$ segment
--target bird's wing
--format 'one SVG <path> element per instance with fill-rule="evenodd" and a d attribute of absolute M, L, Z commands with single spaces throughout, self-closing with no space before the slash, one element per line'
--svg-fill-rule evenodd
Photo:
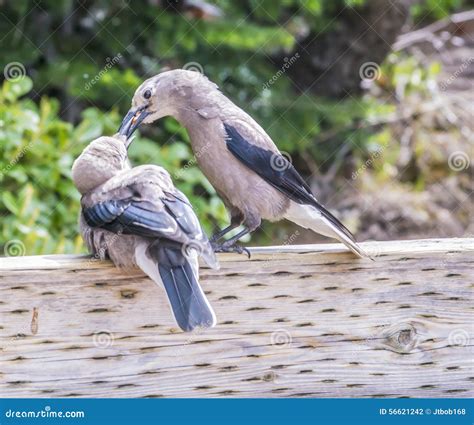
<path fill-rule="evenodd" d="M 276 147 L 266 135 L 262 136 L 261 132 L 258 132 L 255 142 L 248 135 L 244 137 L 241 130 L 228 123 L 224 122 L 224 127 L 227 134 L 226 143 L 229 150 L 233 155 L 245 165 L 260 176 L 266 181 L 293 201 L 299 204 L 314 206 L 333 225 L 346 235 L 350 240 L 354 241 L 354 237 L 348 229 L 314 197 L 308 185 L 290 162 L 278 151 Z"/>
<path fill-rule="evenodd" d="M 171 180 L 159 172 L 159 167 L 154 170 L 151 166 L 137 167 L 122 173 L 111 181 L 100 187 L 90 194 L 84 196 L 81 202 L 84 221 L 92 228 L 101 228 L 119 234 L 135 235 L 148 238 L 159 238 L 180 243 L 184 248 L 197 250 L 211 267 L 216 266 L 217 262 L 206 236 L 187 198 L 171 184 Z"/>

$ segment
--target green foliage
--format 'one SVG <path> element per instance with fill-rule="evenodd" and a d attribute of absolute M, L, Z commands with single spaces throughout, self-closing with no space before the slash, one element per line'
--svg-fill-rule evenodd
<path fill-rule="evenodd" d="M 355 151 L 356 164 L 359 169 L 368 161 L 374 170 L 372 174 L 378 182 L 391 183 L 397 178 L 401 181 L 400 174 L 400 153 L 401 145 L 399 141 L 404 128 L 409 126 L 413 133 L 411 137 L 413 159 L 419 167 L 427 167 L 422 171 L 415 173 L 411 177 L 412 189 L 419 190 L 424 189 L 424 179 L 433 180 L 432 175 L 436 173 L 431 163 L 429 167 L 424 164 L 434 156 L 438 156 L 438 162 L 447 167 L 445 153 L 439 152 L 437 144 L 432 143 L 433 136 L 439 129 L 427 125 L 429 112 L 421 112 L 423 106 L 433 102 L 433 96 L 439 96 L 437 78 L 441 70 L 441 63 L 434 61 L 427 64 L 425 58 L 410 55 L 404 52 L 397 52 L 389 55 L 381 68 L 380 86 L 375 91 L 384 89 L 376 95 L 380 102 L 386 101 L 382 108 L 376 107 L 371 115 L 369 111 L 366 116 L 366 122 L 376 121 L 384 116 L 400 119 L 401 126 L 383 126 L 381 130 L 371 132 L 364 143 L 365 151 Z M 399 101 L 398 109 L 395 103 L 389 103 L 395 95 Z M 401 116 L 407 116 L 407 120 L 402 120 Z M 406 164 L 401 168 L 408 168 Z"/>
<path fill-rule="evenodd" d="M 437 77 L 441 70 L 440 64 L 436 62 L 432 62 L 427 66 L 414 56 L 409 56 L 403 53 L 391 53 L 385 63 L 383 69 L 384 74 L 387 78 L 390 89 L 396 92 L 399 97 L 403 97 L 410 94 L 417 93 L 421 96 L 426 95 L 435 82 Z"/>
<path fill-rule="evenodd" d="M 94 108 L 85 109 L 82 113 L 80 122 L 76 127 L 58 118 L 59 104 L 57 100 L 43 97 L 38 105 L 23 96 L 29 93 L 32 88 L 32 81 L 26 77 L 15 82 L 5 81 L 0 91 L 0 183 L 2 190 L 0 200 L 0 214 L 2 218 L 0 229 L 0 248 L 9 241 L 20 240 L 25 246 L 27 254 L 84 252 L 77 228 L 80 195 L 72 184 L 70 171 L 74 160 L 91 140 L 105 134 L 113 134 L 119 125 L 120 116 L 116 110 L 106 113 Z M 183 192 L 192 198 L 195 209 L 210 233 L 212 222 L 224 222 L 226 213 L 214 190 L 196 167 L 189 146 L 178 136 L 176 141 L 161 147 L 150 140 L 142 138 L 135 141 L 129 152 L 133 163 L 154 162 L 175 171 L 173 178 Z M 166 123 L 170 131 L 181 130 L 173 120 Z"/>
<path fill-rule="evenodd" d="M 275 53 L 289 53 L 301 31 L 329 31 L 335 26 L 342 7 L 360 7 L 367 0 L 253 0 L 241 1 L 221 0 L 213 2 L 223 11 L 223 18 L 210 21 L 196 19 L 159 7 L 168 2 L 129 2 L 53 0 L 38 2 L 18 0 L 3 2 L 0 24 L 0 51 L 2 65 L 17 61 L 25 66 L 34 83 L 29 78 L 4 82 L 0 94 L 0 245 L 10 240 L 19 239 L 24 242 L 28 254 L 78 252 L 84 249 L 77 233 L 77 222 L 79 195 L 70 181 L 70 170 L 74 159 L 93 138 L 115 132 L 135 90 L 142 80 L 168 67 L 182 67 L 191 62 L 198 62 L 208 77 L 217 83 L 228 96 L 252 115 L 269 133 L 282 150 L 289 153 L 300 170 L 308 175 L 315 166 L 325 172 L 341 145 L 348 143 L 361 156 L 387 142 L 388 135 L 360 125 L 391 112 L 393 107 L 371 98 L 349 98 L 343 101 L 317 98 L 311 95 L 295 93 L 286 75 L 268 60 Z M 173 119 L 165 119 L 151 129 L 147 128 L 129 150 L 134 163 L 158 163 L 169 170 L 177 186 L 188 195 L 207 231 L 227 222 L 225 208 L 197 167 L 185 131 Z M 424 83 L 437 70 L 418 67 L 408 58 L 401 61 L 388 62 L 384 70 L 391 86 L 398 87 L 405 78 L 407 90 L 424 90 Z M 428 0 L 427 5 L 413 8 L 417 20 L 429 14 L 437 17 L 464 4 L 463 0 Z M 263 238 L 267 240 L 279 230 L 266 224 Z M 263 88 L 274 75 L 279 75 L 267 90 Z"/>
<path fill-rule="evenodd" d="M 426 0 L 412 6 L 412 14 L 415 20 L 420 23 L 426 24 L 427 21 L 434 19 L 441 19 L 447 17 L 449 14 L 468 6 L 469 2 L 468 0 Z"/>
<path fill-rule="evenodd" d="M 3 243 L 17 239 L 23 241 L 28 254 L 51 252 L 77 252 L 82 244 L 77 235 L 77 224 L 79 195 L 74 188 L 70 179 L 70 168 L 75 157 L 91 138 L 111 131 L 110 125 L 113 119 L 117 123 L 119 118 L 117 113 L 103 114 L 95 110 L 84 110 L 83 120 L 77 128 L 57 118 L 59 105 L 57 100 L 43 97 L 38 105 L 28 99 L 19 97 L 28 93 L 32 87 L 32 81 L 26 77 L 15 82 L 5 81 L 2 87 L 0 97 L 0 182 L 2 189 L 0 203 L 0 214 L 2 218 L 0 230 L 0 239 Z"/>

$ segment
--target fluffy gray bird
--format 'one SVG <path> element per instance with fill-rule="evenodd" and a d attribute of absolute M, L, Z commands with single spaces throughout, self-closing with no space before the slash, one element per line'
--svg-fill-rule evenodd
<path fill-rule="evenodd" d="M 109 257 L 117 267 L 139 267 L 155 282 L 164 287 L 173 313 L 177 323 L 182 330 L 190 331 L 197 327 L 213 327 L 216 322 L 216 317 L 198 282 L 198 253 L 210 267 L 218 268 L 217 260 L 210 244 L 187 198 L 175 188 L 167 171 L 159 166 L 146 165 L 130 168 L 127 154 L 127 139 L 118 137 L 100 137 L 88 145 L 73 164 L 72 175 L 74 184 L 82 195 L 81 202 L 80 231 L 90 251 L 101 258 Z"/>
<path fill-rule="evenodd" d="M 242 248 L 234 245 L 237 240 L 259 227 L 262 219 L 277 221 L 284 218 L 320 234 L 340 240 L 358 256 L 366 256 L 348 229 L 316 199 L 308 185 L 292 165 L 280 152 L 272 140 L 254 119 L 237 106 L 222 93 L 215 84 L 198 72 L 178 69 L 161 73 L 147 80 L 137 89 L 132 101 L 132 107 L 125 117 L 118 132 L 128 138 L 141 123 L 151 123 L 165 116 L 172 116 L 187 129 L 198 165 L 223 200 L 230 214 L 230 225 L 213 236 L 211 242 L 216 242 L 233 229 L 243 224 L 243 230 L 217 247 L 216 251 L 233 251 L 242 252 Z"/>

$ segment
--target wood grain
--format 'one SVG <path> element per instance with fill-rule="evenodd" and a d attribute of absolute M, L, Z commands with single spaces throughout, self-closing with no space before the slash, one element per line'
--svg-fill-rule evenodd
<path fill-rule="evenodd" d="M 0 259 L 0 397 L 472 397 L 474 376 L 472 359 L 474 238 L 416 241 L 365 243 L 362 247 L 374 256 L 375 261 L 356 259 L 338 244 L 253 248 L 251 261 L 244 256 L 225 254 L 220 256 L 221 271 L 202 269 L 202 284 L 218 316 L 218 327 L 189 334 L 180 332 L 173 323 L 163 292 L 138 270 L 127 271 L 115 269 L 110 263 L 77 256 L 11 257 Z"/>

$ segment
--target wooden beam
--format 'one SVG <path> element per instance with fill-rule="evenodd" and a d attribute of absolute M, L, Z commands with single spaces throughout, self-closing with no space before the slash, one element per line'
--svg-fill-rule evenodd
<path fill-rule="evenodd" d="M 472 367 L 474 239 L 433 240 L 363 243 L 363 248 L 374 256 L 375 261 L 356 259 L 339 244 L 252 248 L 252 258 L 228 254 L 220 255 L 221 271 L 202 269 L 202 284 L 218 316 L 218 325 L 212 329 L 188 334 L 180 332 L 173 323 L 163 292 L 139 271 L 118 270 L 109 263 L 76 256 L 0 257 L 0 397 L 383 397 L 473 397 L 473 375 Z"/>

